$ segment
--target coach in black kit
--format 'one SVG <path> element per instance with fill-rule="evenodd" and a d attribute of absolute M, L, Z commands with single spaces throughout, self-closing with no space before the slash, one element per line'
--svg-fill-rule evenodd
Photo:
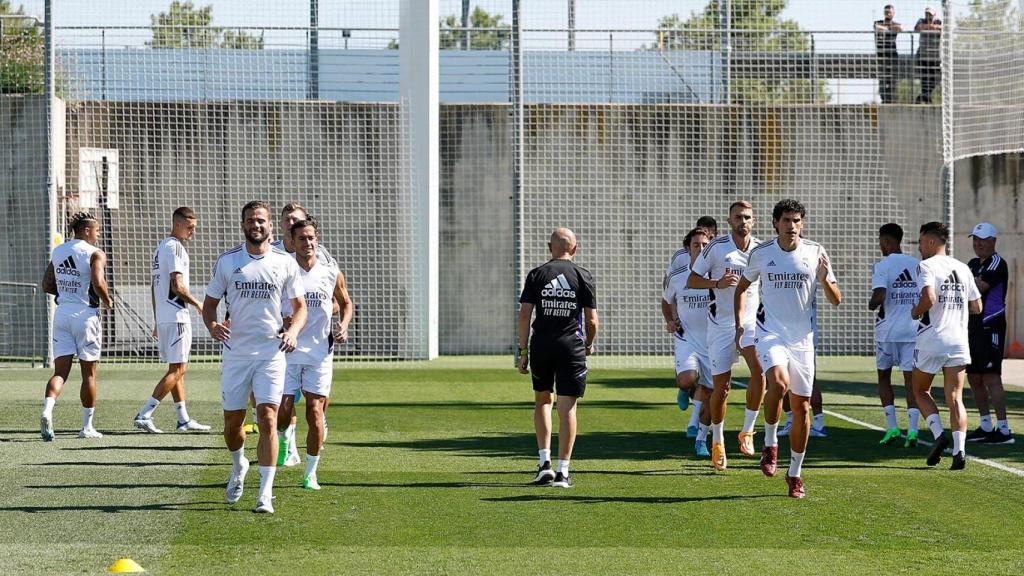
<path fill-rule="evenodd" d="M 586 356 L 593 353 L 593 344 L 598 327 L 594 284 L 590 272 L 572 262 L 578 246 L 574 233 L 565 227 L 553 231 L 548 247 L 553 259 L 528 273 L 520 300 L 521 305 L 518 321 L 519 347 L 518 368 L 521 374 L 531 373 L 535 395 L 534 421 L 538 446 L 538 471 L 533 484 L 567 488 L 573 486 L 569 474 L 569 464 L 576 434 L 576 402 L 585 392 L 587 371 Z M 550 455 L 552 396 L 557 384 L 557 409 L 560 422 L 558 467 L 552 471 Z M 536 317 L 533 321 L 531 340 L 530 321 L 536 308 Z"/>

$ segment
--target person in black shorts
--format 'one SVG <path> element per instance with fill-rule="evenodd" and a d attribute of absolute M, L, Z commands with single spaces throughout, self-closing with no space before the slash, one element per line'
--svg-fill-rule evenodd
<path fill-rule="evenodd" d="M 521 306 L 518 318 L 519 349 L 517 365 L 520 374 L 531 373 L 535 395 L 534 421 L 539 453 L 538 470 L 533 484 L 567 488 L 572 486 L 569 474 L 569 465 L 576 434 L 576 405 L 586 388 L 587 366 L 586 357 L 594 352 L 593 344 L 598 328 L 594 282 L 589 271 L 572 262 L 578 248 L 575 234 L 567 228 L 559 228 L 552 233 L 548 246 L 552 257 L 548 262 L 530 271 L 526 279 L 520 300 Z M 552 394 L 557 389 L 557 409 L 560 423 L 559 442 L 559 462 L 556 469 L 552 471 L 550 457 Z M 536 309 L 536 316 L 533 320 L 531 339 L 530 321 Z"/>
<path fill-rule="evenodd" d="M 1008 265 L 995 250 L 997 230 L 991 223 L 983 222 L 975 226 L 970 235 L 976 255 L 968 264 L 982 295 L 983 305 L 982 314 L 970 316 L 968 331 L 971 361 L 966 370 L 969 384 L 981 418 L 981 426 L 966 436 L 967 441 L 995 444 L 1013 444 L 1014 438 L 1007 422 L 1005 394 L 1001 378 L 1001 368 L 1004 351 L 1006 332 L 1005 299 L 1008 286 Z M 997 423 L 993 426 L 989 406 L 996 412 Z"/>

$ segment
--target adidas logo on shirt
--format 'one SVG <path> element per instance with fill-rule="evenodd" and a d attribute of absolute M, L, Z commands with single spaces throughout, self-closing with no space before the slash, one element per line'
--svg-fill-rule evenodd
<path fill-rule="evenodd" d="M 72 256 L 69 255 L 65 260 L 58 264 L 55 268 L 56 273 L 75 276 L 80 276 L 80 273 L 77 269 Z"/>
<path fill-rule="evenodd" d="M 233 274 L 241 274 L 242 272 L 241 268 L 240 267 L 236 267 L 236 268 L 233 272 Z"/>
<path fill-rule="evenodd" d="M 904 269 L 897 279 L 892 285 L 892 289 L 909 288 L 916 288 L 917 284 L 908 269 Z"/>
<path fill-rule="evenodd" d="M 571 287 L 564 275 L 560 274 L 545 286 L 541 293 L 542 296 L 547 297 L 570 298 L 575 299 L 576 295 L 575 291 L 571 289 Z"/>
<path fill-rule="evenodd" d="M 770 261 L 767 265 L 767 266 L 774 267 L 776 266 L 776 263 L 774 261 Z"/>
<path fill-rule="evenodd" d="M 943 282 L 939 289 L 938 301 L 948 308 L 961 309 L 965 306 L 965 300 L 963 294 L 965 288 L 955 270 Z"/>

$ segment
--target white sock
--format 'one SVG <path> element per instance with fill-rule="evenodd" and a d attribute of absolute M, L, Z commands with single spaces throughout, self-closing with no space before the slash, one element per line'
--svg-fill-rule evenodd
<path fill-rule="evenodd" d="M 896 410 L 894 405 L 888 405 L 883 408 L 886 419 L 887 424 L 886 425 L 887 429 L 893 429 L 898 428 L 898 424 L 896 416 Z"/>
<path fill-rule="evenodd" d="M 244 447 L 234 451 L 229 451 L 232 459 L 233 466 L 236 470 L 242 466 L 242 462 L 245 460 L 244 453 Z"/>
<path fill-rule="evenodd" d="M 700 423 L 698 425 L 698 430 L 696 438 L 697 441 L 706 441 L 707 435 L 711 426 Z"/>
<path fill-rule="evenodd" d="M 990 413 L 985 415 L 981 416 L 980 423 L 981 429 L 985 432 L 991 432 L 993 429 L 992 419 Z"/>
<path fill-rule="evenodd" d="M 941 419 L 938 413 L 936 413 L 931 415 L 926 418 L 926 423 L 932 433 L 934 438 L 937 439 L 943 434 L 944 430 L 941 423 Z"/>
<path fill-rule="evenodd" d="M 954 431 L 952 432 L 953 444 L 953 454 L 956 454 L 962 451 L 965 451 L 966 432 Z"/>
<path fill-rule="evenodd" d="M 793 420 L 793 413 L 791 410 L 785 412 L 786 418 L 786 426 L 792 426 Z"/>
<path fill-rule="evenodd" d="M 314 456 L 307 453 L 306 459 L 305 476 L 315 475 L 316 473 L 320 457 L 319 455 Z"/>
<path fill-rule="evenodd" d="M 759 410 L 755 410 L 745 409 L 744 416 L 744 423 L 741 431 L 745 433 L 753 433 L 755 424 L 758 414 L 759 416 Z"/>
<path fill-rule="evenodd" d="M 272 499 L 272 493 L 274 478 L 276 471 L 276 466 L 259 466 L 260 482 L 260 487 L 258 501 L 269 503 Z"/>
<path fill-rule="evenodd" d="M 83 422 L 82 429 L 89 429 L 93 428 L 93 419 L 95 408 L 87 408 L 83 407 L 82 412 Z"/>
<path fill-rule="evenodd" d="M 560 473 L 564 476 L 567 476 L 569 474 L 569 470 L 570 460 L 563 460 L 559 459 L 556 472 Z"/>
<path fill-rule="evenodd" d="M 997 420 L 997 426 L 999 430 L 1002 434 L 1007 435 L 1010 433 L 1010 429 L 1009 429 L 1007 420 Z"/>
<path fill-rule="evenodd" d="M 43 407 L 42 416 L 52 419 L 52 414 L 54 406 L 55 406 L 56 398 L 50 397 L 45 397 L 43 403 Z"/>
<path fill-rule="evenodd" d="M 145 403 L 138 413 L 138 417 L 142 419 L 148 419 L 152 418 L 152 414 L 160 403 L 160 401 L 151 396 Z"/>
<path fill-rule="evenodd" d="M 802 464 L 804 459 L 805 453 L 798 453 L 794 451 L 791 451 L 791 460 L 788 475 L 791 477 L 800 477 L 802 470 Z"/>
<path fill-rule="evenodd" d="M 183 399 L 183 401 L 175 403 L 176 410 L 177 414 L 177 418 L 178 422 L 182 423 L 186 423 L 191 420 L 186 407 L 186 403 Z"/>
<path fill-rule="evenodd" d="M 724 444 L 724 421 L 717 423 L 712 423 L 711 427 L 712 433 L 712 444 Z"/>
<path fill-rule="evenodd" d="M 692 403 L 691 413 L 690 418 L 688 423 L 688 427 L 695 426 L 699 426 L 699 417 L 702 407 L 702 401 L 698 401 L 694 400 Z"/>
<path fill-rule="evenodd" d="M 287 444 L 288 454 L 298 454 L 297 447 L 295 428 L 296 428 L 294 424 L 289 425 L 285 432 Z"/>
<path fill-rule="evenodd" d="M 812 421 L 812 427 L 818 430 L 822 430 L 825 428 L 824 421 L 824 413 L 814 414 Z"/>
<path fill-rule="evenodd" d="M 908 431 L 918 431 L 919 427 L 920 414 L 920 410 L 916 408 L 909 408 L 907 412 L 909 421 L 908 427 Z"/>
<path fill-rule="evenodd" d="M 538 449 L 538 466 L 542 466 L 546 462 L 550 462 L 551 457 L 550 456 L 551 452 L 550 449 Z"/>
<path fill-rule="evenodd" d="M 772 447 L 778 445 L 777 435 L 778 423 L 772 424 L 765 422 L 765 434 L 764 443 L 765 447 Z"/>

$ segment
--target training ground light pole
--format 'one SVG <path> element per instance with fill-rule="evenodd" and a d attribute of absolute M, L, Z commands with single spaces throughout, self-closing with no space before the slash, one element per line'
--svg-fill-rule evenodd
<path fill-rule="evenodd" d="M 523 186 L 524 151 L 523 130 L 524 117 L 522 71 L 521 0 L 512 0 L 512 15 L 510 72 L 512 111 L 512 155 L 513 238 L 514 254 L 513 327 L 512 345 L 515 349 L 512 354 L 517 358 L 518 326 L 517 318 L 519 308 L 518 295 L 523 285 L 525 273 L 524 234 L 524 209 Z"/>

